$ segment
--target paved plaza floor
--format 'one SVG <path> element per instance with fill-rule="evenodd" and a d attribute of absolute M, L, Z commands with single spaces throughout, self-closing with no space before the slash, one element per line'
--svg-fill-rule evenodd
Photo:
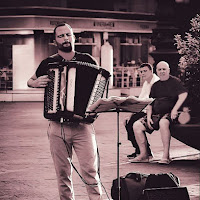
<path fill-rule="evenodd" d="M 49 143 L 47 133 L 48 121 L 43 118 L 43 102 L 1 102 L 0 105 L 0 200 L 59 200 L 55 172 L 49 148 Z M 169 165 L 160 165 L 155 161 L 152 163 L 130 163 L 126 156 L 133 151 L 131 144 L 128 140 L 124 126 L 124 121 L 131 113 L 120 113 L 120 130 L 119 139 L 121 144 L 119 147 L 119 170 L 120 176 L 125 175 L 130 172 L 136 172 L 149 174 L 154 173 L 164 173 L 171 172 L 180 178 L 181 187 L 187 187 L 191 200 L 199 200 L 200 182 L 200 162 L 199 151 L 188 146 L 172 138 L 171 145 L 171 155 L 173 162 Z M 111 200 L 110 192 L 113 179 L 117 178 L 117 113 L 101 113 L 94 124 L 100 157 L 100 172 L 101 180 Z M 159 131 L 157 131 L 148 136 L 154 155 L 155 160 L 159 160 L 162 155 L 162 144 Z M 74 170 L 73 178 L 76 200 L 87 200 L 88 198 L 84 184 Z M 74 155 L 73 162 L 79 171 L 79 167 L 76 155 Z M 108 198 L 104 190 L 104 200 Z"/>

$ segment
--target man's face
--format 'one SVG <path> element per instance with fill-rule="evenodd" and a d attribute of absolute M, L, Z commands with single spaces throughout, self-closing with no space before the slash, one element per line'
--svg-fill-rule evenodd
<path fill-rule="evenodd" d="M 74 52 L 74 46 L 75 40 L 74 35 L 72 29 L 71 29 L 67 26 L 61 26 L 56 29 L 55 40 L 55 42 L 59 50 L 65 52 L 69 53 L 70 52 L 73 50 Z"/>
<path fill-rule="evenodd" d="M 164 81 L 169 79 L 170 69 L 167 65 L 163 64 L 158 64 L 156 68 L 157 75 L 158 75 L 161 81 Z"/>
<path fill-rule="evenodd" d="M 144 67 L 143 67 L 138 70 L 139 72 L 140 77 L 144 80 L 146 80 L 152 76 L 153 72 L 146 66 Z"/>

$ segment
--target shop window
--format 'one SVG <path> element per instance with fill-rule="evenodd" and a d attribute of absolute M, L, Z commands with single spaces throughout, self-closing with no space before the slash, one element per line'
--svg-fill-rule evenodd
<path fill-rule="evenodd" d="M 75 46 L 75 50 L 79 52 L 81 52 L 88 53 L 92 55 L 92 47 L 97 44 L 94 43 L 94 37 L 92 32 L 82 32 L 80 33 L 75 33 L 76 41 Z"/>
<path fill-rule="evenodd" d="M 0 45 L 0 91 L 3 91 L 12 90 L 12 78 L 13 74 L 12 67 L 12 46 L 10 45 L 5 45 L 3 44 L 3 40 L 1 37 L 2 43 Z"/>
<path fill-rule="evenodd" d="M 22 46 L 28 43 L 29 43 L 30 37 L 32 36 L 28 35 L 19 35 L 15 34 L 17 35 L 1 35 L 0 38 L 0 91 L 2 92 L 6 92 L 13 89 L 14 84 L 13 83 L 13 64 L 14 66 L 13 59 L 13 45 L 22 45 Z"/>

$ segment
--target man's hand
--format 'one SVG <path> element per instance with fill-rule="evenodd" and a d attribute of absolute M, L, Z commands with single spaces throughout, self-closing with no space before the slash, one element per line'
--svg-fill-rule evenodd
<path fill-rule="evenodd" d="M 147 124 L 150 130 L 151 129 L 152 131 L 153 127 L 151 126 L 153 123 L 153 122 L 152 118 L 148 117 L 147 118 Z"/>
<path fill-rule="evenodd" d="M 171 112 L 171 119 L 174 120 L 178 115 L 178 110 L 181 106 L 187 97 L 188 93 L 186 92 L 179 94 L 178 99 Z"/>
<path fill-rule="evenodd" d="M 87 116 L 86 121 L 88 123 L 92 123 L 97 119 L 98 115 L 97 113 L 91 113 Z"/>
<path fill-rule="evenodd" d="M 171 118 L 172 120 L 176 119 L 178 115 L 178 111 L 176 109 L 172 109 L 171 114 Z"/>
<path fill-rule="evenodd" d="M 153 127 L 151 126 L 153 123 L 153 121 L 151 115 L 152 117 L 152 105 L 149 104 L 147 107 L 147 124 L 150 130 L 151 129 L 152 131 Z"/>
<path fill-rule="evenodd" d="M 48 78 L 48 75 L 44 75 L 42 76 L 41 76 L 36 79 L 32 79 L 31 84 L 32 87 L 37 88 L 42 88 L 47 86 L 48 82 L 52 81 Z"/>

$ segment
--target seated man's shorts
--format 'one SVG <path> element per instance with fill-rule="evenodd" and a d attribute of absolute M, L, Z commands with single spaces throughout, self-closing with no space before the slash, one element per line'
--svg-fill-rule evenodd
<path fill-rule="evenodd" d="M 158 114 L 156 115 L 152 115 L 153 124 L 152 125 L 153 129 L 151 129 L 148 127 L 147 120 L 147 115 L 146 115 L 138 120 L 143 124 L 146 129 L 146 133 L 147 131 L 150 135 L 154 130 L 159 130 L 159 122 L 161 119 L 165 119 L 169 120 L 171 126 L 172 122 L 172 120 L 170 116 L 170 113 L 169 113 L 162 115 Z"/>

